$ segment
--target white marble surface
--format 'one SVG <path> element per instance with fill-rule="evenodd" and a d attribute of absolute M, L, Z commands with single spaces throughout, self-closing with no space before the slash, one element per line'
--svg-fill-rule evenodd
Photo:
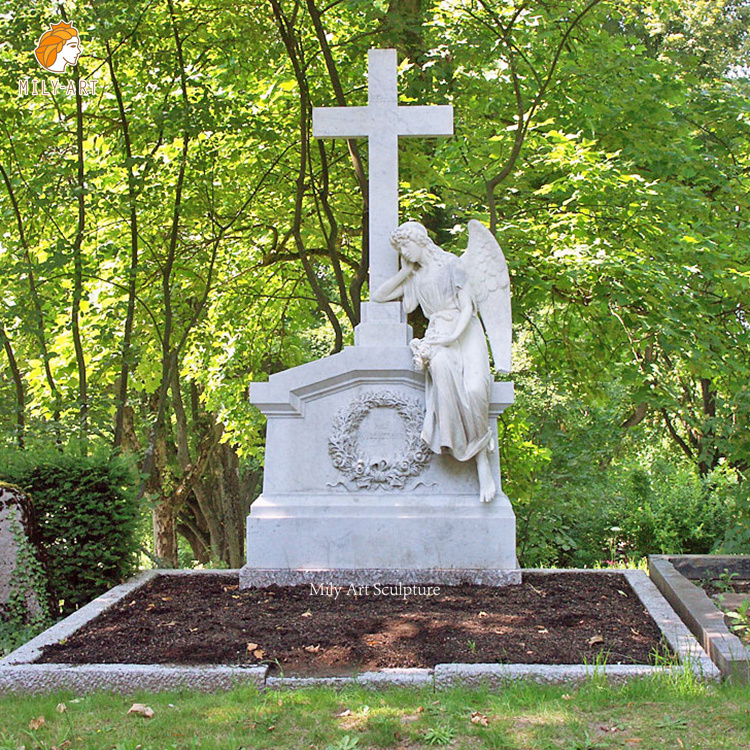
<path fill-rule="evenodd" d="M 273 375 L 268 382 L 251 385 L 251 400 L 269 417 L 263 493 L 253 505 L 247 523 L 247 570 L 284 569 L 288 570 L 367 569 L 422 570 L 426 568 L 496 570 L 516 569 L 515 518 L 508 498 L 501 492 L 491 504 L 479 503 L 476 471 L 473 462 L 460 463 L 448 455 L 433 455 L 428 465 L 398 488 L 375 482 L 364 490 L 333 464 L 329 443 L 336 415 L 369 394 L 390 393 L 395 398 L 422 402 L 424 389 L 423 375 L 414 371 L 409 347 L 347 347 L 342 353 Z M 371 464 L 404 450 L 405 430 L 394 409 L 371 409 L 378 419 L 364 420 L 356 431 L 358 447 Z M 494 383 L 490 411 L 491 429 L 496 430 L 496 417 L 514 400 L 512 383 Z M 495 482 L 501 488 L 497 450 L 492 453 Z"/>
<path fill-rule="evenodd" d="M 250 580 L 252 571 L 335 570 L 516 570 L 514 512 L 502 491 L 497 449 L 489 454 L 489 468 L 482 475 L 486 485 L 489 474 L 498 492 L 494 501 L 481 508 L 476 467 L 445 455 L 431 455 L 419 438 L 425 405 L 425 375 L 414 370 L 410 347 L 411 332 L 400 302 L 370 302 L 363 305 L 361 322 L 355 331 L 355 345 L 335 355 L 272 376 L 267 383 L 252 383 L 249 399 L 268 417 L 263 493 L 253 505 L 247 521 L 247 562 L 244 579 Z M 319 138 L 368 138 L 370 289 L 375 289 L 398 270 L 398 257 L 388 239 L 398 224 L 398 139 L 402 136 L 452 135 L 454 115 L 450 106 L 399 106 L 395 49 L 369 51 L 367 107 L 314 108 L 312 133 Z M 511 382 L 491 385 L 488 431 L 495 436 L 497 415 L 514 401 Z"/>

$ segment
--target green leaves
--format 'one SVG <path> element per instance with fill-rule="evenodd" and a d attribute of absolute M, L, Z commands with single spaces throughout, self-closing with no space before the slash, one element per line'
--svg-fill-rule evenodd
<path fill-rule="evenodd" d="M 749 86 L 737 69 L 747 51 L 747 7 L 740 2 L 602 3 L 543 3 L 399 3 L 281 4 L 283 19 L 264 3 L 180 2 L 173 19 L 183 46 L 180 64 L 167 3 L 127 2 L 69 8 L 85 39 L 80 74 L 97 79 L 97 95 L 85 101 L 81 326 L 90 397 L 88 417 L 93 444 L 110 445 L 115 415 L 129 408 L 131 450 L 144 450 L 162 397 L 168 426 L 165 480 L 177 469 L 174 428 L 177 418 L 164 364 L 174 355 L 194 452 L 205 421 L 222 421 L 225 439 L 253 461 L 262 457 L 262 422 L 245 398 L 249 381 L 329 352 L 349 341 L 362 288 L 363 196 L 347 143 L 313 141 L 308 131 L 310 107 L 366 103 L 366 49 L 394 44 L 399 49 L 401 101 L 455 105 L 455 138 L 404 140 L 400 148 L 401 212 L 424 220 L 443 245 L 461 251 L 467 219 L 494 220 L 512 275 L 519 387 L 506 467 L 518 497 L 550 499 L 561 482 L 582 480 L 587 450 L 604 462 L 624 446 L 622 425 L 634 414 L 667 438 L 705 474 L 724 459 L 742 474 L 750 464 L 748 418 L 750 258 L 746 178 L 750 156 Z M 71 332 L 72 244 L 77 226 L 75 107 L 71 97 L 16 97 L 18 76 L 41 77 L 29 52 L 46 22 L 39 10 L 14 3 L 0 23 L 3 40 L 0 106 L 0 161 L 11 185 L 0 184 L 0 275 L 4 283 L 0 317 L 22 372 L 29 431 L 42 442 L 77 425 L 78 372 Z M 573 450 L 563 436 L 587 409 L 599 439 Z M 0 367 L 0 413 L 9 425 L 17 402 L 15 384 Z M 109 57 L 123 102 L 118 104 Z M 358 142 L 364 172 L 367 148 Z M 119 401 L 124 371 L 126 404 Z M 125 346 L 127 317 L 133 329 Z"/>

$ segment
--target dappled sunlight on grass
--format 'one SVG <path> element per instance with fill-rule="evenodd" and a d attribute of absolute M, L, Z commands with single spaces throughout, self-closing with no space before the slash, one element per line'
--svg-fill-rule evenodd
<path fill-rule="evenodd" d="M 528 750 L 635 747 L 644 750 L 687 747 L 697 750 L 731 750 L 750 745 L 750 687 L 710 686 L 664 678 L 645 678 L 615 688 L 597 680 L 580 686 L 546 686 L 525 682 L 511 683 L 501 689 L 456 689 L 443 691 L 391 689 L 376 692 L 353 687 L 337 691 L 325 688 L 260 693 L 246 689 L 209 695 L 196 693 L 138 694 L 137 698 L 103 694 L 79 698 L 70 694 L 0 698 L 0 750 L 59 747 L 67 741 L 69 750 L 166 750 L 249 748 L 316 748 L 352 746 L 362 750 L 381 748 L 424 748 L 443 745 L 459 748 L 504 748 L 508 750 Z M 154 709 L 153 719 L 126 713 L 135 700 Z"/>

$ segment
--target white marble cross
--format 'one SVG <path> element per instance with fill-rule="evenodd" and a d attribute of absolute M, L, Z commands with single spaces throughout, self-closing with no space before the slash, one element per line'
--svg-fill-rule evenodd
<path fill-rule="evenodd" d="M 453 134 L 453 109 L 451 105 L 399 106 L 397 88 L 397 54 L 395 49 L 370 49 L 368 56 L 368 105 L 363 107 L 313 108 L 313 136 L 320 138 L 368 138 L 369 186 L 369 241 L 370 257 L 369 280 L 370 291 L 375 289 L 398 271 L 398 255 L 389 244 L 389 235 L 399 224 L 398 197 L 398 136 L 437 136 Z"/>

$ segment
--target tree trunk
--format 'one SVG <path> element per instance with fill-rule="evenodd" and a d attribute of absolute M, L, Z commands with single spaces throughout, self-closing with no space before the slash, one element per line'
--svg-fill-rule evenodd
<path fill-rule="evenodd" d="M 239 458 L 233 446 L 226 443 L 217 445 L 210 457 L 203 479 L 193 485 L 193 497 L 180 510 L 180 531 L 190 543 L 197 560 L 201 559 L 204 547 L 210 550 L 210 559 L 234 568 L 244 565 L 245 520 L 249 512 L 251 503 L 256 497 L 262 481 L 262 468 L 241 472 Z"/>
<path fill-rule="evenodd" d="M 169 498 L 163 498 L 156 505 L 152 511 L 154 548 L 154 555 L 159 561 L 160 567 L 171 568 L 179 568 L 177 534 L 174 509 Z"/>
<path fill-rule="evenodd" d="M 61 441 L 59 433 L 61 398 L 52 373 L 50 363 L 51 358 L 46 339 L 44 313 L 41 298 L 39 294 L 36 282 L 34 268 L 18 202 L 9 176 L 0 163 L 0 172 L 6 187 L 17 223 L 20 244 L 23 249 L 27 267 L 27 275 L 32 303 L 34 312 L 33 317 L 42 355 L 47 383 L 53 400 L 53 417 L 58 445 Z"/>
<path fill-rule="evenodd" d="M 10 369 L 16 392 L 16 439 L 18 447 L 23 450 L 25 446 L 24 442 L 25 424 L 25 392 L 23 380 L 11 343 L 1 322 L 0 323 L 0 339 L 8 359 Z"/>
<path fill-rule="evenodd" d="M 87 452 L 88 434 L 88 391 L 86 365 L 80 330 L 80 308 L 83 295 L 83 270 L 82 245 L 85 226 L 85 182 L 83 136 L 83 106 L 79 83 L 79 72 L 77 66 L 74 70 L 74 78 L 76 85 L 76 137 L 77 159 L 77 182 L 76 189 L 78 209 L 77 231 L 73 245 L 73 256 L 74 272 L 71 317 L 71 325 L 78 375 L 78 393 L 79 435 L 84 456 Z"/>
<path fill-rule="evenodd" d="M 113 56 L 108 40 L 105 40 L 110 74 L 117 102 L 124 142 L 124 159 L 128 182 L 129 222 L 130 230 L 130 261 L 128 271 L 128 298 L 122 346 L 120 375 L 117 384 L 117 394 L 115 424 L 113 444 L 115 448 L 123 447 L 129 375 L 131 364 L 132 333 L 135 315 L 136 287 L 139 257 L 138 234 L 138 216 L 136 200 L 136 180 L 133 167 L 132 149 L 128 119 L 124 101 L 115 69 Z"/>

